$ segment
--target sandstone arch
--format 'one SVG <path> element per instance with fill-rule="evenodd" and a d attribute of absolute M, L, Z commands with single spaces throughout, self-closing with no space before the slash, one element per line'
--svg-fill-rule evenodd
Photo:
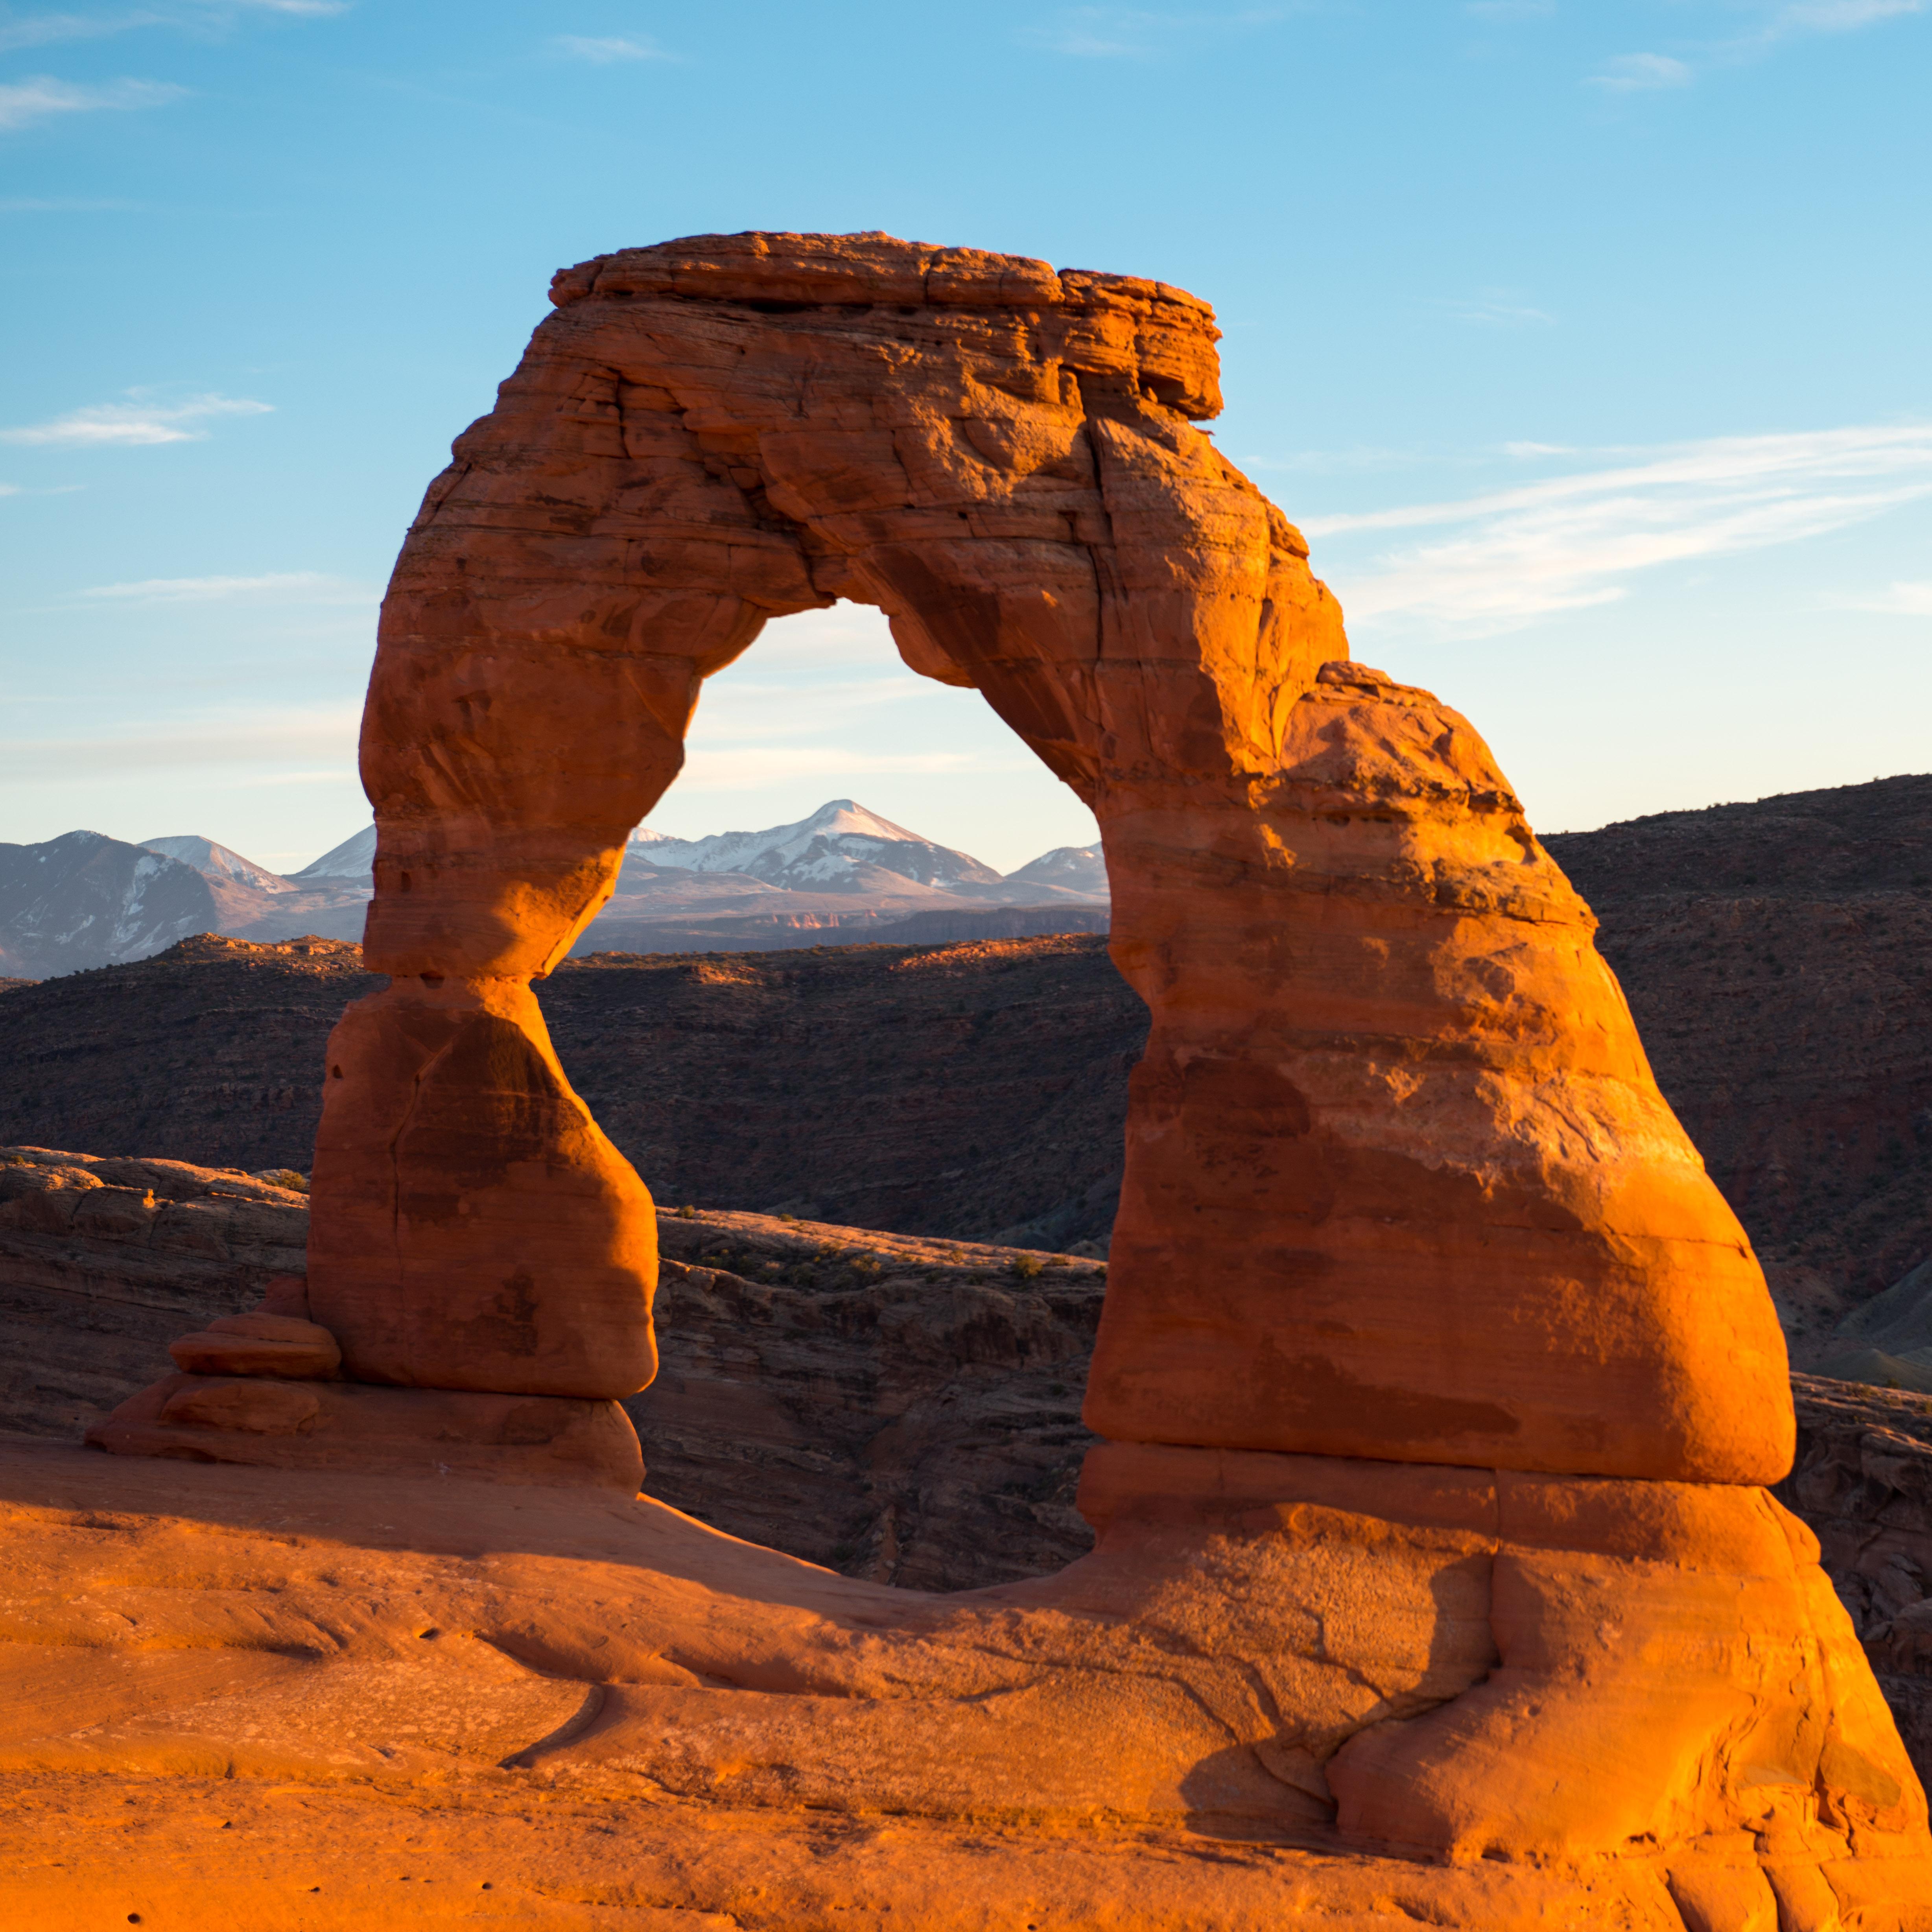
<path fill-rule="evenodd" d="M 580 1396 L 625 1395 L 647 1378 L 650 1220 L 644 1192 L 567 1095 L 526 985 L 563 955 L 609 891 L 622 841 L 674 776 L 701 680 L 744 651 L 766 619 L 849 597 L 881 606 L 914 668 L 975 688 L 1099 815 L 1116 893 L 1115 958 L 1154 1010 L 1154 1037 L 1134 1087 L 1126 1190 L 1089 1418 L 1113 1438 L 1734 1483 L 1774 1479 L 1790 1448 L 1781 1340 L 1744 1237 L 1658 1096 L 1585 908 L 1538 846 L 1480 737 L 1435 700 L 1349 664 L 1340 616 L 1294 530 L 1194 424 L 1220 408 L 1210 312 L 1167 286 L 886 238 L 746 236 L 623 251 L 559 274 L 546 321 L 493 412 L 464 434 L 409 536 L 386 604 L 362 753 L 382 833 L 368 953 L 396 987 L 344 1024 L 317 1167 L 314 1304 L 364 1379 Z"/>
<path fill-rule="evenodd" d="M 977 688 L 1099 816 L 1114 892 L 1114 957 L 1152 1010 L 1087 1418 L 1101 1435 L 1080 1489 L 1100 1547 L 1057 1578 L 945 1599 L 852 1585 L 638 1504 L 628 1570 L 605 1598 L 460 1612 L 614 1694 L 595 1737 L 556 1733 L 551 1759 L 706 1799 L 1087 1825 L 1216 1814 L 1302 1832 L 1331 1861 L 1309 1897 L 1364 1898 L 1351 1862 L 1363 1846 L 1461 1863 L 1558 1864 L 1621 1923 L 1904 1926 L 1932 1880 L 1924 1798 L 1808 1534 L 1760 1489 L 1787 1466 L 1792 1420 L 1780 1336 L 1749 1246 L 1658 1094 L 1585 908 L 1540 847 L 1480 737 L 1432 697 L 1355 663 L 1298 534 L 1194 425 L 1218 406 L 1210 314 L 1166 286 L 872 236 L 736 236 L 621 252 L 563 273 L 524 361 L 428 493 L 386 599 L 362 750 L 381 835 L 366 955 L 392 985 L 350 1010 L 331 1042 L 306 1291 L 247 1338 L 338 1343 L 346 1384 L 177 1376 L 124 1407 L 94 1438 L 123 1451 L 317 1467 L 637 1486 L 636 1441 L 614 1402 L 650 1378 L 655 1224 L 649 1196 L 568 1087 L 530 992 L 608 893 L 625 838 L 675 775 L 698 690 L 773 616 L 850 596 L 881 605 L 914 668 Z M 1446 1876 L 1428 1916 L 1472 1928 L 1496 1916 Z M 194 1361 L 242 1360 L 211 1334 Z"/>

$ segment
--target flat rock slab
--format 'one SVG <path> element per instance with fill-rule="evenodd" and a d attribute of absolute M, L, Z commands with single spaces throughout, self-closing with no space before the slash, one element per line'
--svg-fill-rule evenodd
<path fill-rule="evenodd" d="M 117 1455 L 304 1470 L 333 1470 L 378 1480 L 457 1478 L 515 1484 L 586 1485 L 634 1496 L 644 1473 L 634 1430 L 617 1403 L 557 1397 L 176 1372 L 128 1401 L 87 1432 L 88 1443 Z"/>
<path fill-rule="evenodd" d="M 873 1779 L 874 1739 L 836 1734 L 882 1702 L 946 1718 L 922 1746 L 927 1760 L 999 1771 L 998 1717 L 1057 1679 L 1075 1694 L 1035 1732 L 1047 1783 L 1121 1750 L 1157 1786 L 1158 1751 L 1228 1687 L 1199 1666 L 1184 1604 L 1154 1557 L 1042 1583 L 940 1598 L 852 1580 L 706 1529 L 662 1505 L 605 1495 L 116 1458 L 39 1444 L 0 1446 L 0 1514 L 10 1556 L 0 1608 L 0 1860 L 14 1924 L 337 1928 L 472 1923 L 695 1928 L 1120 1928 L 1219 1932 L 1268 1926 L 1684 1928 L 1683 1900 L 1818 1885 L 1846 1920 L 1872 1929 L 1932 1928 L 1932 1870 L 1885 1858 L 1766 1872 L 1747 1834 L 1648 1856 L 1456 1864 L 1349 1851 L 1280 1768 L 1272 1816 L 1239 1813 L 1251 1789 L 1224 1766 L 1209 1808 L 1028 1809 L 982 1790 L 944 1795 L 951 1816 L 872 1802 L 862 1780 L 830 1802 L 801 1788 L 829 1766 Z M 1383 1523 L 1376 1558 L 1380 1623 L 1327 1684 L 1312 1659 L 1297 1696 L 1347 1726 L 1349 1699 L 1439 1696 L 1480 1669 L 1479 1531 Z M 1152 1626 L 1186 1697 L 1106 1705 L 1114 1690 L 1082 1658 L 1125 1658 L 1119 1612 L 1138 1591 L 1132 1622 Z M 1273 1585 L 1284 1604 L 1306 1576 L 1333 1601 L 1368 1545 Z M 1411 1628 L 1402 1580 L 1453 1614 Z M 1419 1634 L 1442 1682 L 1402 1682 Z M 1096 1724 L 1091 1754 L 1066 1749 L 1071 1725 Z M 1307 1541 L 1318 1552 L 1345 1525 L 1330 1511 Z M 1246 1638 L 1215 1634 L 1239 1676 Z"/>

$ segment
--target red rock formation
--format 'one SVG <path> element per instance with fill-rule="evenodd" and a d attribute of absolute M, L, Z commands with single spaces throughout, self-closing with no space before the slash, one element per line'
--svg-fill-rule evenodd
<path fill-rule="evenodd" d="M 344 1022 L 317 1156 L 314 1297 L 356 1375 L 579 1395 L 628 1394 L 634 1351 L 590 1348 L 610 1378 L 596 1385 L 537 1364 L 520 1336 L 486 1340 L 505 1305 L 566 1304 L 587 1334 L 644 1313 L 649 1263 L 626 1253 L 642 1192 L 590 1150 L 523 1168 L 512 1226 L 533 1231 L 512 1268 L 478 1268 L 472 1228 L 500 1196 L 420 1138 L 413 1072 L 392 1066 L 393 1044 L 467 998 L 502 1006 L 489 1033 L 568 1108 L 523 982 L 556 963 L 608 894 L 622 842 L 674 776 L 702 680 L 742 651 L 767 617 L 850 596 L 883 605 L 914 667 L 978 688 L 1101 818 L 1116 900 L 1113 952 L 1155 1016 L 1130 1123 L 1128 1177 L 1090 1419 L 1111 1436 L 1681 1480 L 1774 1480 L 1790 1458 L 1781 1340 L 1744 1238 L 1658 1096 L 1584 908 L 1540 850 L 1479 738 L 1431 698 L 1348 665 L 1338 608 L 1309 573 L 1300 537 L 1189 421 L 1219 408 L 1210 315 L 1166 286 L 864 238 L 742 236 L 624 252 L 559 276 L 555 314 L 429 496 L 396 570 L 365 722 L 362 761 L 382 831 L 367 955 L 398 984 Z M 453 1121 L 502 1114 L 500 1062 L 478 1046 L 435 1063 L 436 1106 Z M 598 1250 L 608 1271 L 594 1318 L 580 1302 L 574 1257 Z M 386 1154 L 405 1118 L 422 1166 Z"/>
<path fill-rule="evenodd" d="M 1486 748 L 1466 722 L 1430 697 L 1353 664 L 1328 664 L 1288 712 L 1274 770 L 1210 816 L 1192 800 L 1102 802 L 1114 889 L 1114 956 L 1153 1010 L 1153 1036 L 1132 1083 L 1126 1174 L 1088 1420 L 1106 1436 L 1682 1480 L 1768 1482 L 1790 1458 L 1783 1341 L 1745 1238 L 1656 1088 L 1618 988 L 1592 946 L 1592 918 L 1535 841 Z"/>
<path fill-rule="evenodd" d="M 1585 908 L 1538 845 L 1480 738 L 1432 698 L 1348 662 L 1340 618 L 1294 530 L 1192 424 L 1219 407 L 1210 313 L 1166 286 L 866 237 L 744 236 L 623 252 L 565 273 L 521 366 L 428 494 L 386 599 L 362 747 L 380 836 L 365 956 L 394 985 L 351 1008 L 334 1036 L 314 1178 L 309 1306 L 356 1383 L 513 1394 L 561 1411 L 632 1392 L 651 1372 L 652 1204 L 564 1082 L 530 993 L 610 894 L 624 838 L 675 776 L 699 688 L 776 616 L 846 596 L 879 604 L 915 669 L 978 690 L 1099 816 L 1114 890 L 1113 954 L 1153 1015 L 1130 1104 L 1126 1184 L 1086 1414 L 1102 1435 L 1082 1497 L 1104 1535 L 1094 1557 L 991 1604 L 854 1606 L 853 1627 L 805 1626 L 778 1572 L 638 1606 L 600 1661 L 580 1630 L 554 1642 L 614 1689 L 594 1742 L 563 1754 L 695 1795 L 956 1815 L 1000 1802 L 1042 1815 L 1232 1812 L 1460 1860 L 1676 1856 L 1689 1897 L 1748 1843 L 1753 1884 L 1816 1890 L 1850 1870 L 1868 1902 L 1907 1899 L 1927 1874 L 1924 1800 L 1807 1534 L 1755 1487 L 1784 1473 L 1792 1439 L 1781 1337 L 1748 1243 L 1658 1094 Z M 238 1378 L 150 1392 L 118 1424 L 254 1435 L 278 1462 L 354 1432 L 347 1384 Z"/>

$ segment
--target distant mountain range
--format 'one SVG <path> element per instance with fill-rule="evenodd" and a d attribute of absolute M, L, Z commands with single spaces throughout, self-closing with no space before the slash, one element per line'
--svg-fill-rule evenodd
<path fill-rule="evenodd" d="M 1108 888 L 1099 846 L 1057 848 L 1004 878 L 971 856 L 926 839 L 848 800 L 832 800 L 795 824 L 683 840 L 640 829 L 627 848 L 614 897 L 574 949 L 574 952 L 769 950 L 874 939 L 916 942 L 1106 930 Z M 147 958 L 185 937 L 208 931 L 262 942 L 306 935 L 358 940 L 372 886 L 376 830 L 370 826 L 294 874 L 281 874 L 197 835 L 165 836 L 133 845 L 81 830 L 36 844 L 0 844 L 0 977 L 40 979 Z"/>
<path fill-rule="evenodd" d="M 836 800 L 798 823 L 756 832 L 730 832 L 693 840 L 679 839 L 642 829 L 633 835 L 629 851 L 658 868 L 701 873 L 746 874 L 786 889 L 811 892 L 902 890 L 904 880 L 943 890 L 962 886 L 998 885 L 1001 875 L 969 855 L 929 842 L 847 800 Z"/>

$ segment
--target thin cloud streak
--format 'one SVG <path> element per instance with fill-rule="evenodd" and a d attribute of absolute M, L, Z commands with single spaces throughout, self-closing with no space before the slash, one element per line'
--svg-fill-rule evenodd
<path fill-rule="evenodd" d="M 105 110 L 123 110 L 164 105 L 184 97 L 189 90 L 174 84 L 137 80 L 122 80 L 104 86 L 89 86 L 68 82 L 47 75 L 0 85 L 0 130 L 15 130 L 61 114 Z"/>
<path fill-rule="evenodd" d="M 1471 499 L 1304 521 L 1304 530 L 1320 541 L 1382 531 L 1444 529 L 1444 538 L 1377 556 L 1358 574 L 1336 572 L 1345 608 L 1354 620 L 1402 616 L 1463 632 L 1502 630 L 1545 615 L 1617 601 L 1628 593 L 1624 578 L 1646 568 L 1803 540 L 1868 520 L 1890 508 L 1932 494 L 1932 425 L 1876 427 L 1780 436 L 1719 439 L 1659 452 L 1652 460 L 1554 478 Z"/>
<path fill-rule="evenodd" d="M 1606 62 L 1602 71 L 1588 77 L 1586 84 L 1611 92 L 1647 92 L 1672 89 L 1689 85 L 1693 72 L 1687 64 L 1672 57 L 1646 52 L 1616 56 Z"/>
<path fill-rule="evenodd" d="M 83 598 L 162 602 L 213 602 L 254 593 L 307 592 L 302 602 L 373 602 L 379 594 L 371 587 L 313 571 L 246 576 L 207 576 L 186 578 L 143 580 L 92 587 L 79 592 Z"/>
<path fill-rule="evenodd" d="M 350 0 L 222 0 L 222 4 L 203 4 L 169 12 L 140 10 L 110 16 L 55 13 L 0 22 L 0 52 L 76 41 L 105 38 L 142 28 L 163 28 L 202 34 L 228 22 L 237 12 L 267 12 L 297 17 L 320 18 L 338 16 L 350 10 Z"/>
<path fill-rule="evenodd" d="M 808 736 L 822 738 L 842 728 L 861 724 L 885 710 L 931 696 L 937 688 L 898 663 L 872 678 L 830 682 L 812 676 L 796 684 L 772 684 L 735 680 L 724 686 L 716 677 L 707 682 L 693 728 L 729 739 L 765 742 Z"/>
<path fill-rule="evenodd" d="M 1754 29 L 1720 41 L 1705 43 L 1691 48 L 1705 64 L 1730 64 L 1765 57 L 1786 42 L 1807 37 L 1844 34 L 1926 13 L 1932 0 L 1787 0 L 1762 10 L 1765 16 Z M 1612 94 L 1676 89 L 1690 84 L 1696 71 L 1688 62 L 1672 56 L 1643 52 L 1617 56 L 1607 61 L 1602 71 L 1587 77 L 1586 84 Z"/>
<path fill-rule="evenodd" d="M 1777 8 L 1750 44 L 1765 45 L 1800 34 L 1836 34 L 1851 32 L 1925 11 L 1928 0 L 1798 0 Z"/>
<path fill-rule="evenodd" d="M 1520 302 L 1510 290 L 1486 291 L 1475 298 L 1432 298 L 1425 306 L 1454 320 L 1478 326 L 1513 328 L 1552 325 L 1556 318 L 1546 311 Z"/>
<path fill-rule="evenodd" d="M 1026 761 L 1016 758 L 1007 765 L 990 764 L 984 756 L 970 753 L 870 754 L 833 746 L 823 745 L 787 748 L 693 746 L 676 784 L 680 791 L 741 790 L 798 778 L 855 775 L 960 773 L 1022 767 Z"/>
<path fill-rule="evenodd" d="M 648 40 L 634 36 L 592 37 L 560 35 L 555 37 L 552 44 L 568 56 L 599 64 L 643 61 L 669 62 L 678 58 Z"/>
<path fill-rule="evenodd" d="M 79 40 L 106 38 L 133 28 L 158 23 L 159 16 L 148 13 L 109 19 L 61 14 L 39 16 L 13 22 L 0 22 L 0 52 Z"/>
<path fill-rule="evenodd" d="M 1874 598 L 1852 601 L 1844 607 L 1878 614 L 1932 617 L 1932 581 L 1910 582 L 1900 581 L 1893 583 L 1885 593 Z"/>
<path fill-rule="evenodd" d="M 211 418 L 227 416 L 253 416 L 272 412 L 273 406 L 258 400 L 208 394 L 169 405 L 140 399 L 137 392 L 134 400 L 87 406 L 44 424 L 0 430 L 0 442 L 31 446 L 77 448 L 150 446 L 206 440 L 211 432 L 196 425 Z"/>

